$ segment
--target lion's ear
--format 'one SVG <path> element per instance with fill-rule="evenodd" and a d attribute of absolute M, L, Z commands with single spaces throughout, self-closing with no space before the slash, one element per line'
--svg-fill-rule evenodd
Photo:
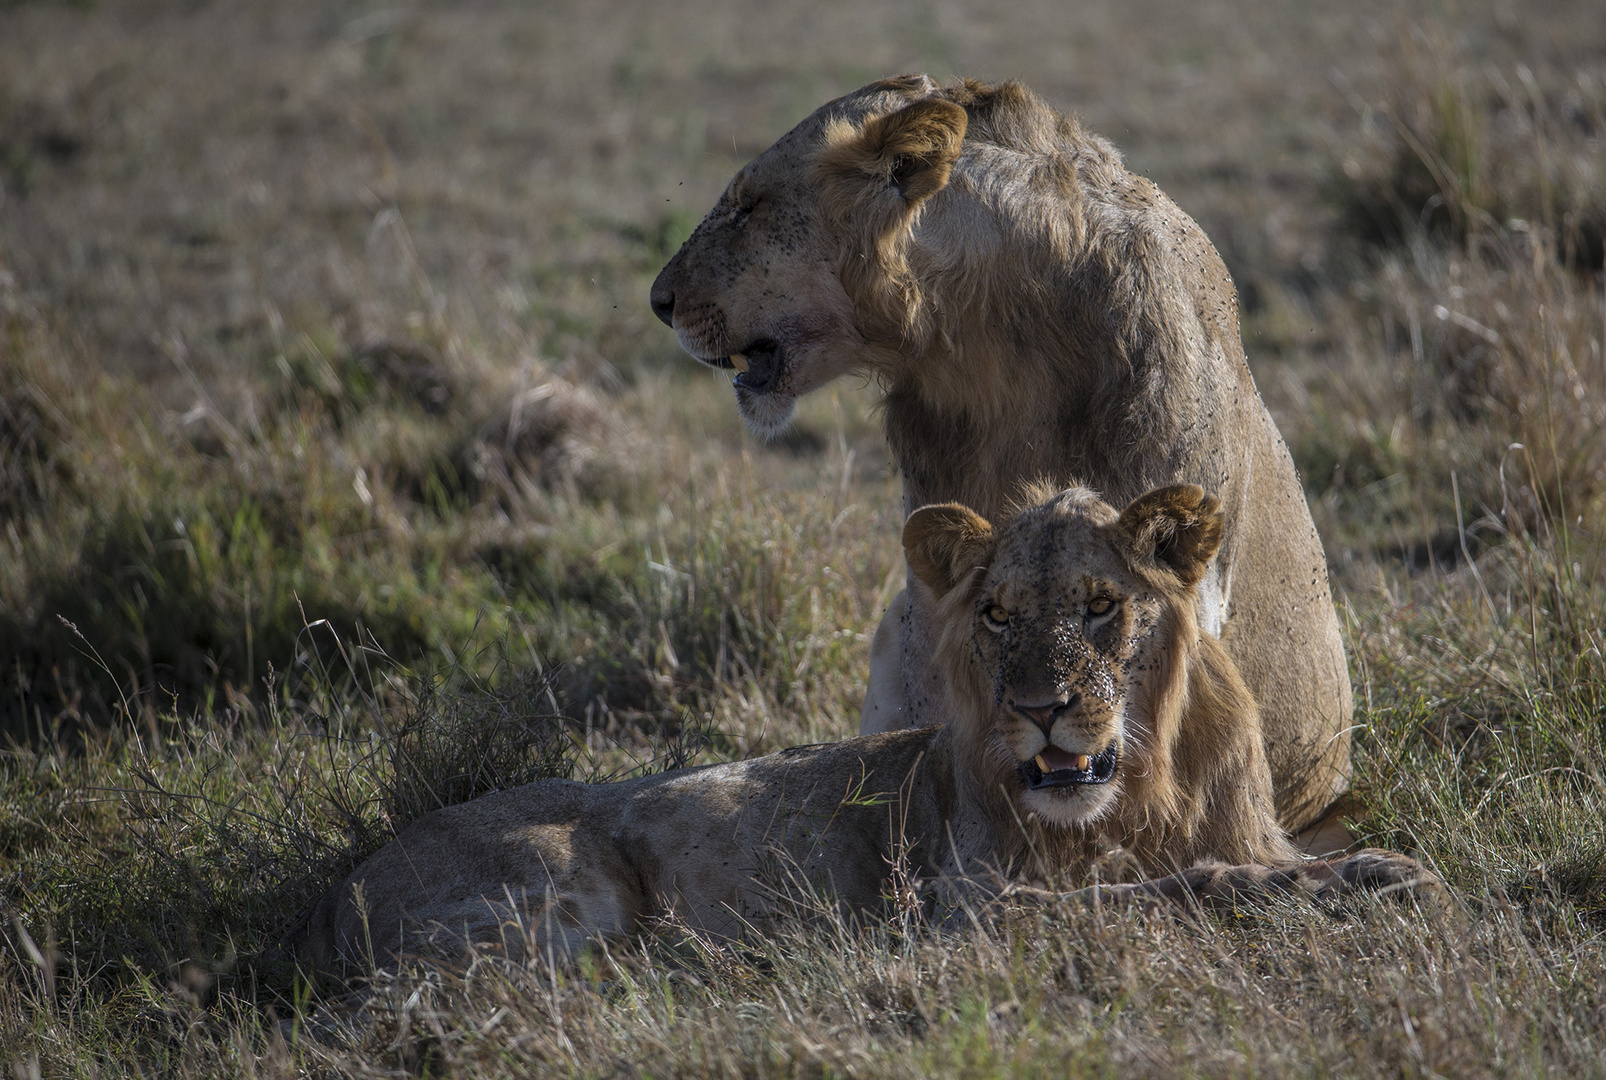
<path fill-rule="evenodd" d="M 909 569 L 940 598 L 970 576 L 973 570 L 988 565 L 993 555 L 995 536 L 992 524 L 968 508 L 956 502 L 922 507 L 910 515 L 903 531 L 903 543 Z"/>
<path fill-rule="evenodd" d="M 841 121 L 831 124 L 818 164 L 823 176 L 837 189 L 846 186 L 861 189 L 866 185 L 896 191 L 911 208 L 946 186 L 954 163 L 958 159 L 969 117 L 963 108 L 943 98 L 923 98 L 889 114 L 872 118 L 859 127 Z M 862 190 L 838 190 L 847 202 L 859 202 Z"/>
<path fill-rule="evenodd" d="M 1191 587 L 1201 579 L 1222 538 L 1223 520 L 1218 500 L 1196 485 L 1176 485 L 1154 490 L 1133 501 L 1120 515 L 1118 526 L 1126 536 L 1136 565 L 1141 568 L 1162 569 L 1172 574 L 1186 587 Z"/>

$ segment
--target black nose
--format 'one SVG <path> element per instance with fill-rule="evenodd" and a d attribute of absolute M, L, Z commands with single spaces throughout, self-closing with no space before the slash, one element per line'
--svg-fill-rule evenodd
<path fill-rule="evenodd" d="M 673 290 L 667 287 L 660 279 L 653 284 L 650 294 L 650 305 L 655 315 L 667 326 L 673 327 L 674 295 Z"/>

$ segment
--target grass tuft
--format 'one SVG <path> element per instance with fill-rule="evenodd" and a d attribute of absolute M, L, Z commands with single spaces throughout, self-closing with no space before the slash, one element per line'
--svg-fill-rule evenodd
<path fill-rule="evenodd" d="M 1597 165 L 1606 148 L 1606 84 L 1590 68 L 1537 72 L 1521 62 L 1508 70 L 1473 61 L 1442 27 L 1410 27 L 1386 61 L 1390 76 L 1384 98 L 1369 116 L 1369 139 L 1349 152 L 1330 184 L 1345 230 L 1368 242 L 1397 245 L 1423 234 L 1453 242 L 1513 224 L 1542 233 L 1568 267 L 1600 270 L 1606 236 L 1606 181 Z"/>

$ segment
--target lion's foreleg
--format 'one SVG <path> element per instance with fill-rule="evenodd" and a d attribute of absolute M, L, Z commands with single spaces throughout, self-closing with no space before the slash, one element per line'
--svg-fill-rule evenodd
<path fill-rule="evenodd" d="M 902 660 L 902 625 L 906 618 L 909 601 L 907 590 L 901 590 L 892 601 L 879 624 L 871 644 L 869 672 L 861 716 L 860 735 L 868 735 L 900 730 L 909 725 L 904 697 L 904 676 Z"/>
<path fill-rule="evenodd" d="M 1070 893 L 1070 897 L 1090 906 L 1097 905 L 1158 907 L 1172 904 L 1234 907 L 1246 903 L 1252 904 L 1281 897 L 1304 896 L 1324 901 L 1336 901 L 1357 893 L 1402 894 L 1440 902 L 1449 894 L 1441 878 L 1408 856 L 1379 849 L 1367 849 L 1345 857 L 1271 865 L 1204 862 L 1170 875 L 1130 884 L 1095 885 Z"/>
<path fill-rule="evenodd" d="M 1314 883 L 1316 894 L 1323 898 L 1339 898 L 1355 892 L 1372 892 L 1380 894 L 1405 894 L 1441 902 L 1449 898 L 1449 888 L 1440 877 L 1409 856 L 1382 849 L 1368 848 L 1347 856 L 1303 863 L 1305 877 Z"/>

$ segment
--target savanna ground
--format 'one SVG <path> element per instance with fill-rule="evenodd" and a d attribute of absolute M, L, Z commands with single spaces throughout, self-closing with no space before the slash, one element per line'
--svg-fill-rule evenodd
<path fill-rule="evenodd" d="M 1606 23 L 1594 2 L 1429 8 L 1140 0 L 1080 6 L 853 3 L 370 4 L 300 1 L 0 5 L 0 599 L 0 1056 L 16 1076 L 317 1075 L 1606 1075 L 1606 703 L 1601 532 L 1606 501 Z M 574 969 L 418 965 L 353 989 L 300 976 L 277 943 L 299 908 L 412 815 L 542 774 L 590 777 L 747 755 L 854 732 L 870 633 L 901 577 L 899 497 L 866 386 L 840 385 L 809 399 L 787 438 L 764 446 L 742 434 L 723 378 L 695 368 L 645 308 L 647 284 L 737 166 L 829 96 L 903 70 L 1020 78 L 1112 139 L 1207 228 L 1240 284 L 1249 361 L 1302 469 L 1345 617 L 1358 705 L 1353 832 L 1418 854 L 1456 887 L 1460 910 L 1439 915 L 1396 902 L 1154 919 L 1063 909 L 938 936 L 905 912 L 879 928 L 804 919 L 793 934 L 731 950 L 665 927 Z"/>

